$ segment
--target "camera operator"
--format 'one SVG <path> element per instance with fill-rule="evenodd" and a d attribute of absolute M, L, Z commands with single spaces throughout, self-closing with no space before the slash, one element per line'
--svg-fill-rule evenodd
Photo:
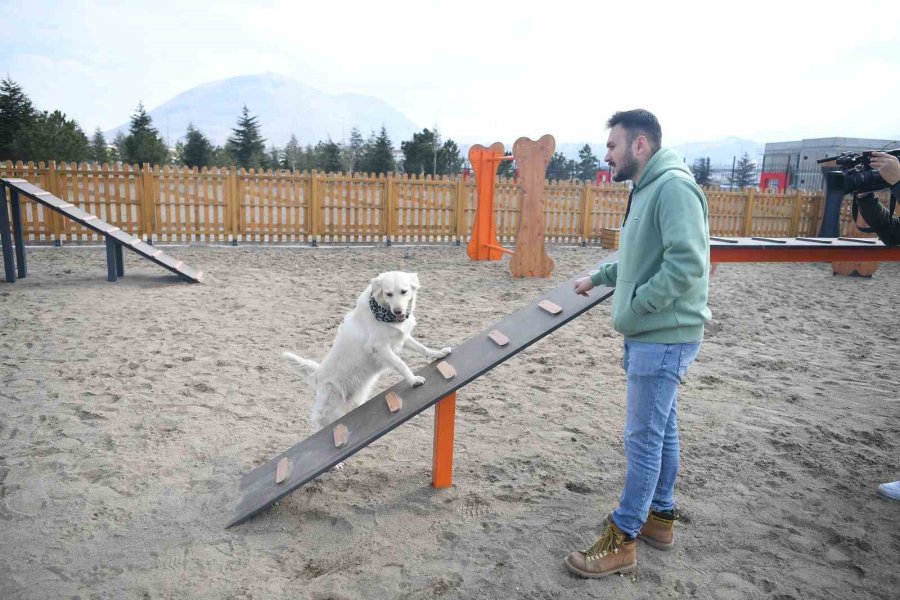
<path fill-rule="evenodd" d="M 900 218 L 893 216 L 890 211 L 880 204 L 873 194 L 869 193 L 857 198 L 859 215 L 878 236 L 885 245 L 900 245 Z M 876 151 L 871 153 L 870 166 L 877 170 L 882 179 L 891 186 L 891 193 L 895 201 L 900 199 L 900 159 L 891 154 Z"/>

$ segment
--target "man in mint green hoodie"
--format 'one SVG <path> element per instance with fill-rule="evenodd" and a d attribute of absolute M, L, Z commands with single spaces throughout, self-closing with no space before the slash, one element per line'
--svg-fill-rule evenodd
<path fill-rule="evenodd" d="M 617 508 L 607 516 L 602 535 L 588 550 L 572 552 L 565 558 L 568 568 L 580 576 L 598 578 L 620 572 L 630 572 L 637 566 L 636 547 L 638 537 L 656 549 L 669 550 L 674 546 L 675 487 L 680 451 L 677 422 L 677 388 L 698 353 L 706 322 L 712 317 L 707 305 L 709 269 L 708 211 L 706 198 L 677 153 L 661 147 L 661 128 L 655 116 L 643 109 L 617 113 L 606 123 L 610 129 L 605 160 L 610 165 L 614 180 L 634 182 L 621 232 L 618 262 L 600 264 L 595 274 L 574 281 L 574 293 L 586 295 L 595 285 L 615 287 L 612 310 L 613 327 L 625 337 L 623 365 L 627 375 L 627 411 L 624 438 L 627 467 L 624 488 Z"/>

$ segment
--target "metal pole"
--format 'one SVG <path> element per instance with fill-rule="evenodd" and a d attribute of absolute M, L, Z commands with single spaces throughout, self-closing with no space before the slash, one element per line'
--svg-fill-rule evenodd
<path fill-rule="evenodd" d="M 19 278 L 25 278 L 27 274 L 24 237 L 21 216 L 21 209 L 19 195 L 17 190 L 10 188 L 12 206 L 11 207 L 12 219 L 13 239 L 15 246 Z"/>
<path fill-rule="evenodd" d="M 15 269 L 9 220 L 6 195 L 6 185 L 0 185 L 0 245 L 2 249 L 6 281 L 12 283 L 16 282 L 16 269 Z"/>

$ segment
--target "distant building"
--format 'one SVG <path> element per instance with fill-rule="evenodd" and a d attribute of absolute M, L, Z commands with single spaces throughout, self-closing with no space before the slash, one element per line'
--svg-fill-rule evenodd
<path fill-rule="evenodd" d="M 776 188 L 782 190 L 789 188 L 815 190 L 823 189 L 824 185 L 823 170 L 816 161 L 826 157 L 839 155 L 843 152 L 860 152 L 866 150 L 891 149 L 900 146 L 900 141 L 894 140 L 832 137 L 783 142 L 767 143 L 765 147 L 760 179 L 760 189 Z"/>

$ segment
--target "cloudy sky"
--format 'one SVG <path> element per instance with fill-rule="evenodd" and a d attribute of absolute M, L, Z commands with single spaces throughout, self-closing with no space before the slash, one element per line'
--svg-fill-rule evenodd
<path fill-rule="evenodd" d="M 436 125 L 450 138 L 491 141 L 553 133 L 558 142 L 605 139 L 603 123 L 615 110 L 643 107 L 655 112 L 663 125 L 664 141 L 671 144 L 738 136 L 761 142 L 831 136 L 900 139 L 900 3 L 894 0 L 748 2 L 744 3 L 639 0 L 635 2 L 569 1 L 488 1 L 308 2 L 267 0 L 253 2 L 85 1 L 0 0 L 4 26 L 0 42 L 0 71 L 24 87 L 38 109 L 62 109 L 89 133 L 97 127 L 107 130 L 126 121 L 140 100 L 150 110 L 195 85 L 242 74 L 277 72 L 329 93 L 353 92 L 381 97 L 422 127 Z"/>

